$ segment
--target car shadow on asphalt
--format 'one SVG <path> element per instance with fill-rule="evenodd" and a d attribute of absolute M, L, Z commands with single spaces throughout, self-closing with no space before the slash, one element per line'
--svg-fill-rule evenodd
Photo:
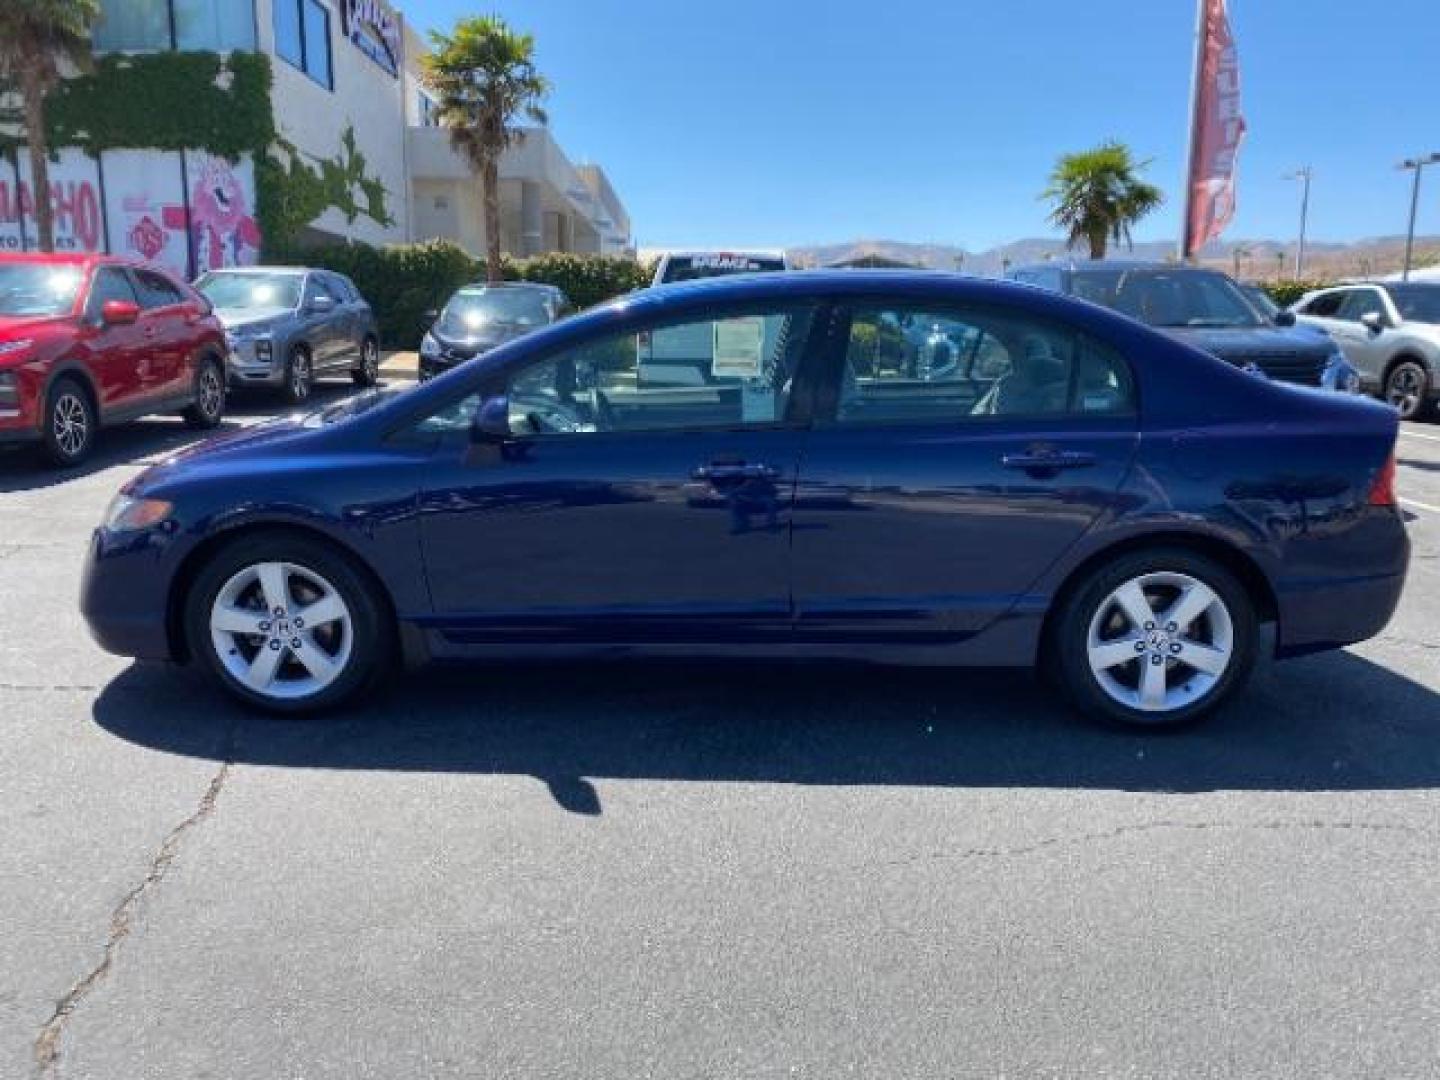
<path fill-rule="evenodd" d="M 1264 667 L 1243 697 L 1201 727 L 1163 737 L 1112 730 L 1078 719 L 1028 673 L 818 665 L 626 663 L 483 666 L 470 670 L 428 669 L 406 676 L 365 707 L 324 719 L 280 720 L 242 710 L 192 671 L 160 665 L 134 665 L 103 689 L 94 706 L 94 720 L 114 736 L 166 753 L 274 767 L 522 775 L 539 778 L 566 811 L 595 815 L 603 810 L 593 780 L 626 779 L 828 785 L 1075 788 L 1157 792 L 1390 790 L 1440 787 L 1440 693 L 1352 653 L 1341 652 Z"/>
<path fill-rule="evenodd" d="M 0 453 L 0 494 L 44 490 L 78 480 L 118 466 L 144 464 L 260 420 L 287 414 L 292 409 L 274 396 L 252 391 L 239 391 L 231 396 L 226 420 L 214 431 L 197 431 L 188 427 L 179 417 L 159 416 L 105 428 L 100 432 L 93 453 L 80 467 L 58 470 L 43 459 L 36 446 L 10 446 Z M 323 407 L 338 402 L 356 391 L 348 381 L 316 385 L 309 407 Z"/>

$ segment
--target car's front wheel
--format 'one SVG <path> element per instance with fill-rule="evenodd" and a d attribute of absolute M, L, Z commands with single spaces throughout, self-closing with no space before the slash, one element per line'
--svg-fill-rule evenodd
<path fill-rule="evenodd" d="M 194 398 L 191 404 L 183 411 L 183 417 L 189 427 L 202 430 L 214 429 L 223 421 L 226 407 L 226 378 L 224 368 L 221 362 L 212 357 L 202 361 L 197 371 Z"/>
<path fill-rule="evenodd" d="M 64 468 L 76 466 L 88 457 L 93 447 L 98 425 L 98 419 L 90 398 L 84 387 L 74 378 L 62 377 L 53 384 L 46 398 L 43 438 L 44 453 L 51 464 Z"/>
<path fill-rule="evenodd" d="M 309 399 L 313 385 L 314 375 L 311 354 L 304 346 L 296 346 L 290 352 L 286 365 L 283 389 L 284 398 L 292 404 L 301 405 Z"/>
<path fill-rule="evenodd" d="M 1258 633 L 1256 609 L 1244 586 L 1221 563 L 1180 548 L 1128 553 L 1097 569 L 1067 596 L 1054 624 L 1049 656 L 1059 682 L 1074 704 L 1085 714 L 1132 727 L 1175 727 L 1199 720 L 1217 708 L 1245 684 L 1253 667 Z"/>
<path fill-rule="evenodd" d="M 319 540 L 282 532 L 245 537 L 221 549 L 199 573 L 186 599 L 185 624 L 191 653 L 205 664 L 227 690 L 245 702 L 272 711 L 291 713 L 311 712 L 339 706 L 378 682 L 388 672 L 394 631 L 373 588 L 351 559 Z"/>

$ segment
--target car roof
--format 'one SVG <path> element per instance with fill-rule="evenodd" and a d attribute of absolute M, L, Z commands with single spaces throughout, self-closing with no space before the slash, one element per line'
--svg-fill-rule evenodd
<path fill-rule="evenodd" d="M 502 282 L 487 282 L 481 281 L 466 284 L 460 287 L 456 292 L 479 289 L 488 290 L 496 289 L 517 290 L 529 289 L 559 292 L 559 287 L 547 283 L 506 281 Z"/>
<path fill-rule="evenodd" d="M 316 272 L 337 273 L 322 268 L 287 266 L 275 266 L 252 265 L 248 266 L 222 267 L 205 271 L 209 273 L 285 275 L 292 275 L 297 276 Z"/>
<path fill-rule="evenodd" d="M 114 265 L 134 267 L 145 267 L 149 265 L 142 260 L 126 256 L 110 255 L 102 253 L 80 253 L 66 252 L 46 253 L 30 251 L 31 252 L 0 253 L 0 263 L 78 266 L 87 268 L 100 265 Z"/>
<path fill-rule="evenodd" d="M 1127 259 L 1083 260 L 1072 258 L 1067 258 L 1012 266 L 1010 273 L 1048 269 L 1058 269 L 1081 273 L 1090 272 L 1125 273 L 1148 272 L 1173 272 L 1215 274 L 1224 273 L 1214 268 L 1151 260 Z"/>

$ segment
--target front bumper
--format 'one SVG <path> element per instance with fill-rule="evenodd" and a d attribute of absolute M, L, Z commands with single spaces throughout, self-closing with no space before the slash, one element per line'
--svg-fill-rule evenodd
<path fill-rule="evenodd" d="M 241 339 L 234 342 L 226 365 L 229 385 L 233 387 L 256 386 L 271 388 L 283 386 L 285 375 L 283 361 L 279 359 L 280 353 L 273 347 L 269 356 L 258 353 L 255 341 Z"/>
<path fill-rule="evenodd" d="M 159 528 L 117 536 L 99 528 L 93 533 L 82 576 L 80 610 L 91 636 L 107 653 L 146 660 L 178 660 L 171 646 L 168 616 L 170 542 L 165 529 Z"/>

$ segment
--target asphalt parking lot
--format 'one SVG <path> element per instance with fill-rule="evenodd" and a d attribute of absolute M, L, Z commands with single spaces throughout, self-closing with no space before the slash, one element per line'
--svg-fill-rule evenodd
<path fill-rule="evenodd" d="M 0 456 L 0 846 L 0 1076 L 255 1078 L 849 1076 L 1435 1076 L 1440 1049 L 1440 425 L 1407 425 L 1399 481 L 1416 551 L 1403 607 L 1384 637 L 1341 653 L 1264 667 L 1243 700 L 1200 731 L 1155 739 L 1102 731 L 1072 717 L 1026 674 L 742 666 L 493 667 L 464 676 L 419 672 L 355 715 L 319 722 L 279 722 L 240 712 L 194 676 L 108 657 L 89 642 L 75 606 L 86 537 L 115 489 L 149 461 L 193 437 L 176 421 L 152 420 L 107 434 L 95 462 L 76 475 L 40 471 L 24 456 Z M 265 414 L 258 401 L 240 404 L 240 423 Z"/>

